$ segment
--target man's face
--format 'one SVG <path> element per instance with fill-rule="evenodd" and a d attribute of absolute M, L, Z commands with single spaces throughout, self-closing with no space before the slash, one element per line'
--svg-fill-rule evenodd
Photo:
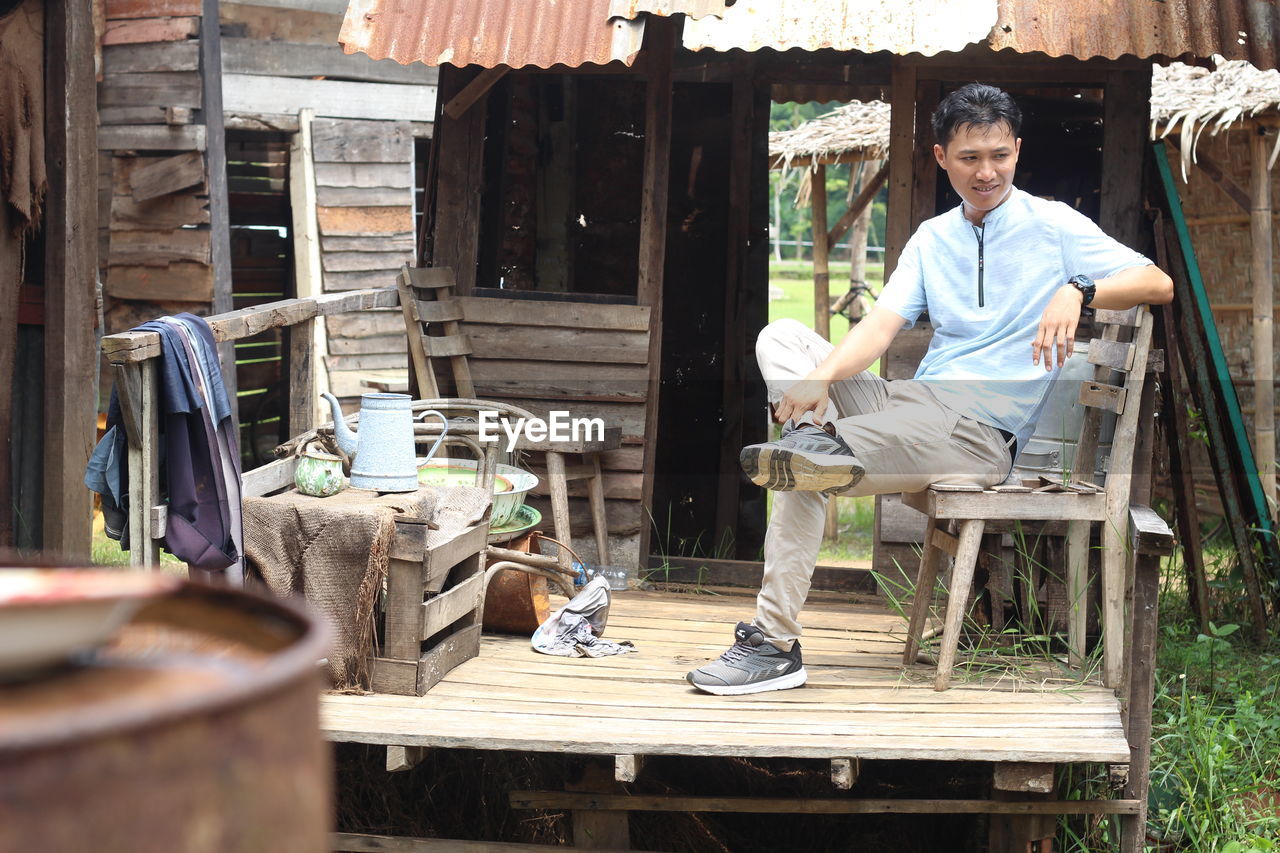
<path fill-rule="evenodd" d="M 1003 121 L 993 125 L 979 125 L 967 124 L 959 126 L 946 147 L 934 144 L 934 152 L 939 166 L 945 170 L 952 185 L 965 204 L 965 214 L 976 224 L 980 223 L 985 214 L 1003 202 L 1012 190 L 1014 173 L 1022 139 L 1015 138 L 1009 125 Z"/>

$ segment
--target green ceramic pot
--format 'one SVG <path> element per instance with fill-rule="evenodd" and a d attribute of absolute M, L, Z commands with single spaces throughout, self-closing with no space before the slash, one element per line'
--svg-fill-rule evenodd
<path fill-rule="evenodd" d="M 345 487 L 342 469 L 342 460 L 337 456 L 316 450 L 307 449 L 300 453 L 295 471 L 294 480 L 297 490 L 304 494 L 319 497 L 326 497 L 337 493 Z"/>

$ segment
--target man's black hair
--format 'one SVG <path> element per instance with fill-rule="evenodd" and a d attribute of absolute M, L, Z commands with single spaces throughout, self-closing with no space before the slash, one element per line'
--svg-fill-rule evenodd
<path fill-rule="evenodd" d="M 932 116 L 932 124 L 938 143 L 945 148 L 960 127 L 965 125 L 984 126 L 993 126 L 1004 123 L 1009 126 L 1014 137 L 1018 136 L 1022 120 L 1022 112 L 1009 94 L 996 87 L 980 83 L 969 83 L 952 92 L 942 99 Z"/>

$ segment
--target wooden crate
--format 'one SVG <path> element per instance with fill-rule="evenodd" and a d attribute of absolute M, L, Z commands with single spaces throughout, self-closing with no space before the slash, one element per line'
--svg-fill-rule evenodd
<path fill-rule="evenodd" d="M 489 525 L 486 519 L 442 543 L 428 545 L 428 525 L 422 520 L 401 515 L 398 519 L 390 556 L 383 645 L 372 661 L 372 688 L 377 692 L 422 696 L 455 666 L 478 655 L 484 594 L 484 555 Z"/>

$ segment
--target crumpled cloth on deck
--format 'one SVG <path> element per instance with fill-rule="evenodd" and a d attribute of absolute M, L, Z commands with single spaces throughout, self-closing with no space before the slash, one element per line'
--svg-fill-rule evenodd
<path fill-rule="evenodd" d="M 534 632 L 531 642 L 534 651 L 555 656 L 596 658 L 629 653 L 637 650 L 629 640 L 618 643 L 601 639 L 607 623 L 610 601 L 610 590 L 606 578 L 597 577 L 585 585 L 582 591 L 554 614 Z"/>

